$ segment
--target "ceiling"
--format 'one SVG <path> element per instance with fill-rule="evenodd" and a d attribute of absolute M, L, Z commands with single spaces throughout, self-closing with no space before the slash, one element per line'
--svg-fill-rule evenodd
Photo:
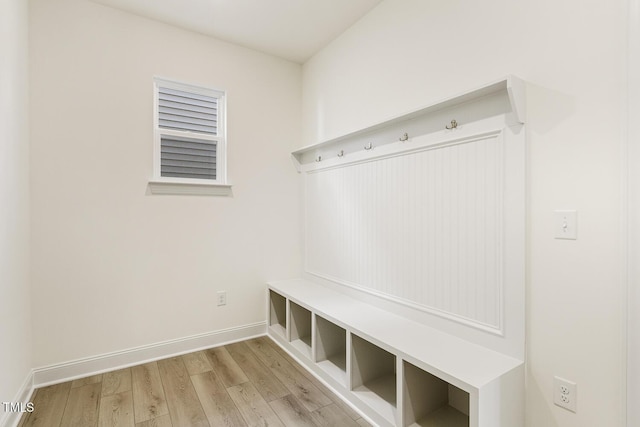
<path fill-rule="evenodd" d="M 300 63 L 304 62 L 338 36 L 383 0 L 92 0 L 99 3 L 204 34 Z"/>

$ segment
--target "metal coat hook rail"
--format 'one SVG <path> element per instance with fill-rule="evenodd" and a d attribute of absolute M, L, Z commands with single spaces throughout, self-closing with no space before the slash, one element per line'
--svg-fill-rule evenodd
<path fill-rule="evenodd" d="M 400 136 L 398 140 L 401 142 L 404 142 L 409 140 L 409 136 L 407 132 L 405 132 Z M 373 149 L 373 142 L 369 142 L 364 145 L 364 150 L 368 151 Z M 343 158 L 346 154 L 344 150 L 342 149 L 337 152 L 337 158 Z M 319 155 L 315 158 L 315 163 L 319 163 L 322 161 L 322 157 L 323 156 Z M 455 120 L 453 120 L 451 125 L 455 124 Z"/>

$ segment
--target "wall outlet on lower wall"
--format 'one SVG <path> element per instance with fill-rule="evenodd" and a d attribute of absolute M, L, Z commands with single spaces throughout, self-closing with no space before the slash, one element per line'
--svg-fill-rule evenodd
<path fill-rule="evenodd" d="M 227 296 L 226 291 L 218 291 L 217 294 L 217 305 L 219 306 L 223 306 L 227 304 Z"/>
<path fill-rule="evenodd" d="M 556 376 L 554 379 L 554 404 L 569 410 L 575 413 L 577 405 L 577 387 L 576 383 L 567 380 Z"/>

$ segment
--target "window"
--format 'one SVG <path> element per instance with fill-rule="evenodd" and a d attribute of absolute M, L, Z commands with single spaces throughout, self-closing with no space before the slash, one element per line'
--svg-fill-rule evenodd
<path fill-rule="evenodd" d="M 180 193 L 217 194 L 229 186 L 226 179 L 226 165 L 225 92 L 159 78 L 154 78 L 154 177 L 150 184 L 153 193 Z"/>

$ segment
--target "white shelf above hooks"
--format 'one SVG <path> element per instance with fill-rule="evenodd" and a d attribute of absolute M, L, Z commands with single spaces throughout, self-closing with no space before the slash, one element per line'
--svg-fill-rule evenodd
<path fill-rule="evenodd" d="M 445 135 L 451 138 L 451 132 L 459 132 L 462 139 L 465 134 L 464 128 L 471 126 L 474 121 L 501 114 L 507 116 L 506 121 L 511 124 L 525 124 L 525 82 L 516 76 L 509 75 L 502 79 L 430 104 L 419 109 L 381 122 L 372 126 L 312 145 L 307 146 L 292 152 L 292 160 L 298 172 L 306 172 L 353 163 L 401 152 L 413 150 L 411 143 L 442 139 Z"/>

